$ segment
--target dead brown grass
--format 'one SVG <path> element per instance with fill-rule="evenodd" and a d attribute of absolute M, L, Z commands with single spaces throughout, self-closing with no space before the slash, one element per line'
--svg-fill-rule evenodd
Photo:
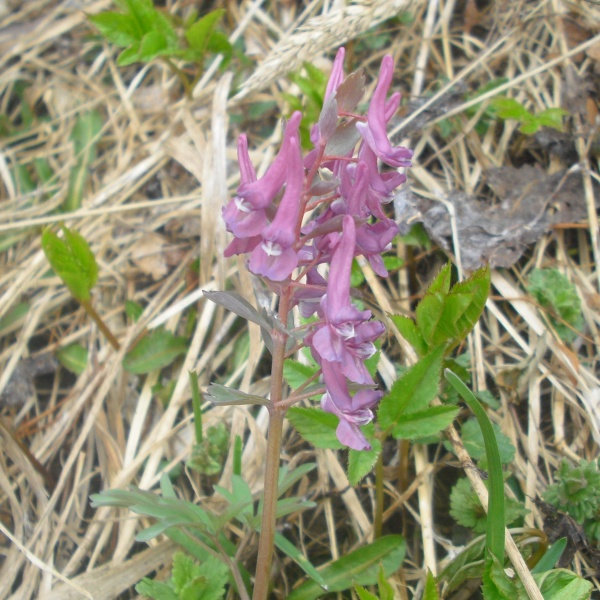
<path fill-rule="evenodd" d="M 26 315 L 5 323 L 0 333 L 0 390 L 7 390 L 0 406 L 0 598 L 130 598 L 132 586 L 143 576 L 168 565 L 173 545 L 157 541 L 144 551 L 134 542 L 139 520 L 109 509 L 89 510 L 89 494 L 106 488 L 155 487 L 163 471 L 187 459 L 193 439 L 188 371 L 195 370 L 205 385 L 218 373 L 225 384 L 258 394 L 267 391 L 261 360 L 264 350 L 258 327 L 250 324 L 247 356 L 233 366 L 239 322 L 202 298 L 201 290 L 232 286 L 254 304 L 251 281 L 242 263 L 221 258 L 227 239 L 219 212 L 236 183 L 235 139 L 239 129 L 259 127 L 248 120 L 232 126 L 230 114 L 246 115 L 253 102 L 273 98 L 281 105 L 281 91 L 292 89 L 284 75 L 307 60 L 326 66 L 325 54 L 399 13 L 411 15 L 406 24 L 385 24 L 394 33 L 385 47 L 370 53 L 350 44 L 351 61 L 373 73 L 383 52 L 393 53 L 408 98 L 439 97 L 461 85 L 474 92 L 494 77 L 508 76 L 505 87 L 534 111 L 563 104 L 574 115 L 569 124 L 577 158 L 568 164 L 556 157 L 544 164 L 539 150 L 529 150 L 527 161 L 539 157 L 548 173 L 576 165 L 582 178 L 587 219 L 576 227 L 557 228 L 540 238 L 515 267 L 493 271 L 493 291 L 481 323 L 469 340 L 476 390 L 492 388 L 503 404 L 493 415 L 518 450 L 513 466 L 530 510 L 527 526 L 544 527 L 533 499 L 546 487 L 561 457 L 595 459 L 600 443 L 600 389 L 598 371 L 600 252 L 593 180 L 597 180 L 597 109 L 600 7 L 594 2 L 552 0 L 493 3 L 479 11 L 474 2 L 409 0 L 315 1 L 307 3 L 224 2 L 234 39 L 242 38 L 256 65 L 240 85 L 228 71 L 209 68 L 189 99 L 183 99 L 177 80 L 162 64 L 117 68 L 115 48 L 96 42 L 84 15 L 109 8 L 111 1 L 0 0 L 0 112 L 9 128 L 0 139 L 0 317 L 13 315 L 18 303 L 28 302 Z M 443 204 L 455 221 L 448 196 L 454 189 L 491 198 L 484 171 L 525 160 L 514 146 L 517 124 L 510 121 L 480 137 L 473 130 L 480 114 L 467 119 L 463 100 L 437 118 L 429 118 L 409 140 L 416 153 L 409 181 L 414 194 Z M 405 570 L 392 578 L 399 598 L 414 598 L 427 567 L 435 573 L 458 548 L 441 530 L 433 508 L 439 464 L 417 445 L 401 460 L 416 477 L 404 488 L 392 474 L 386 487 L 389 506 L 406 506 L 404 528 L 411 542 Z M 331 451 L 303 451 L 302 458 L 319 462 L 315 493 L 324 494 L 318 515 L 332 559 L 373 537 L 371 494 L 349 488 L 341 456 Z M 40 247 L 40 227 L 62 221 L 75 228 L 90 242 L 101 268 L 93 302 L 121 341 L 121 352 L 114 351 L 48 268 Z M 169 403 L 160 403 L 154 392 L 160 374 L 132 378 L 119 366 L 125 351 L 147 326 L 181 331 L 191 307 L 197 310 L 187 354 L 167 376 L 175 383 Z M 583 303 L 585 335 L 569 348 L 551 333 L 544 315 L 524 290 L 523 281 L 535 266 L 556 266 L 575 284 Z M 96 108 L 105 119 L 82 207 L 69 215 L 54 212 L 66 197 L 75 157 L 69 135 L 78 114 Z M 224 421 L 245 440 L 244 474 L 253 489 L 261 489 L 266 416 L 241 407 L 208 409 L 205 425 Z M 384 311 L 406 309 L 434 267 L 433 255 L 413 259 L 409 248 L 398 249 L 411 267 L 383 284 L 363 265 L 372 296 Z M 74 341 L 87 347 L 90 358 L 86 370 L 75 379 L 59 367 L 20 394 L 10 387 L 19 365 Z M 26 191 L 13 176 L 17 167 L 28 169 L 38 157 L 45 157 L 58 177 L 51 183 Z M 391 336 L 378 367 L 381 378 L 389 387 L 399 358 L 398 345 Z M 251 139 L 254 164 L 264 166 L 277 147 L 279 129 L 266 139 Z M 453 115 L 462 121 L 462 134 L 441 146 L 435 122 Z M 35 113 L 31 125 L 23 129 L 17 90 L 25 81 L 24 103 Z M 143 316 L 134 324 L 125 317 L 125 300 L 135 300 L 144 306 Z M 573 568 L 600 584 L 580 554 Z M 510 369 L 517 369 L 518 383 L 497 384 Z M 461 239 L 454 235 L 452 253 L 461 267 Z M 190 263 L 200 256 L 199 277 L 190 278 Z M 386 524 L 398 521 L 399 508 L 386 512 Z M 229 459 L 220 482 L 226 486 L 232 469 Z M 186 2 L 167 1 L 169 10 L 182 10 Z M 192 500 L 207 501 L 201 494 L 187 491 Z M 285 460 L 301 460 L 290 451 Z"/>

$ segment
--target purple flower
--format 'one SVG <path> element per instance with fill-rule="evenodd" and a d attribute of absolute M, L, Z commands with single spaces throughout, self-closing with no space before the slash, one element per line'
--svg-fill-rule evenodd
<path fill-rule="evenodd" d="M 387 124 L 399 106 L 400 94 L 393 94 L 386 103 L 386 97 L 392 81 L 394 66 L 391 55 L 385 55 L 380 66 L 379 79 L 367 112 L 367 124 L 358 122 L 356 126 L 364 141 L 383 162 L 394 167 L 406 167 L 410 166 L 411 151 L 405 147 L 399 146 L 395 147 L 391 146 L 386 130 Z"/>
<path fill-rule="evenodd" d="M 376 273 L 382 277 L 388 277 L 388 272 L 384 265 L 381 253 L 389 248 L 394 237 L 398 234 L 399 228 L 397 224 L 390 219 L 386 219 L 373 224 L 365 224 L 358 228 L 356 234 L 356 242 L 359 253 L 363 255 L 369 262 Z"/>
<path fill-rule="evenodd" d="M 292 139 L 295 139 L 295 145 L 298 145 L 298 129 L 302 116 L 301 112 L 297 111 L 292 114 L 285 129 L 284 136 L 280 150 L 278 154 L 264 175 L 258 180 L 243 183 L 239 186 L 237 195 L 255 209 L 266 208 L 271 204 L 282 187 L 285 181 L 288 156 L 292 143 Z"/>
<path fill-rule="evenodd" d="M 267 226 L 261 234 L 262 242 L 253 249 L 249 263 L 250 270 L 254 273 L 275 281 L 282 281 L 291 275 L 298 262 L 298 255 L 293 246 L 297 240 L 304 179 L 304 170 L 298 133 L 299 119 L 290 120 L 286 129 L 287 145 L 285 152 L 280 153 L 286 160 L 284 167 L 285 190 L 272 223 Z"/>
<path fill-rule="evenodd" d="M 372 448 L 359 427 L 368 424 L 373 418 L 373 413 L 371 409 L 375 406 L 382 396 L 381 392 L 366 389 L 360 390 L 353 396 L 349 394 L 346 381 L 337 364 L 323 361 L 322 366 L 323 377 L 327 388 L 327 393 L 322 397 L 321 404 L 323 410 L 335 414 L 340 420 L 336 432 L 339 442 L 355 450 L 368 450 Z"/>
<path fill-rule="evenodd" d="M 364 361 L 375 353 L 373 341 L 383 333 L 384 328 L 382 324 L 376 321 L 367 321 L 371 316 L 370 311 L 359 311 L 350 301 L 350 271 L 355 248 L 356 234 L 353 217 L 345 216 L 343 220 L 343 232 L 331 259 L 327 291 L 321 302 L 321 310 L 324 320 L 307 339 L 313 350 L 316 358 L 321 364 L 325 362 L 338 363 L 343 374 L 352 381 L 363 384 L 372 384 L 373 380 L 365 366 Z"/>

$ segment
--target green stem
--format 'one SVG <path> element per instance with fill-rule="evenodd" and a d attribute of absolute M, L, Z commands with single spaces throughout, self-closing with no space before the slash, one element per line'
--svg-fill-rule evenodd
<path fill-rule="evenodd" d="M 374 538 L 376 539 L 382 536 L 383 513 L 384 493 L 383 486 L 384 478 L 382 453 L 380 453 L 377 459 L 375 470 L 375 505 L 374 528 Z"/>
<path fill-rule="evenodd" d="M 90 300 L 80 300 L 81 304 L 88 314 L 96 323 L 101 331 L 107 339 L 114 349 L 118 351 L 120 349 L 120 345 L 118 341 L 109 328 L 92 306 Z"/>
<path fill-rule="evenodd" d="M 279 467 L 281 448 L 283 423 L 287 407 L 283 402 L 283 372 L 287 335 L 275 327 L 271 333 L 273 341 L 273 349 L 269 411 L 269 424 L 264 482 L 264 492 L 262 518 L 253 595 L 253 600 L 266 600 L 268 595 L 274 544 L 278 490 Z M 282 324 L 287 324 L 290 301 L 291 287 L 281 297 L 279 313 Z"/>

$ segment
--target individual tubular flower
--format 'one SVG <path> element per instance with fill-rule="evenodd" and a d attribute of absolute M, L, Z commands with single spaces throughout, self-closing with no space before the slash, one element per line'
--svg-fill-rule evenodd
<path fill-rule="evenodd" d="M 399 106 L 400 95 L 395 92 L 386 103 L 386 97 L 392 81 L 394 66 L 391 55 L 385 55 L 380 66 L 379 79 L 367 112 L 367 123 L 357 123 L 356 126 L 364 141 L 383 162 L 394 167 L 406 167 L 410 166 L 411 151 L 405 147 L 399 146 L 393 147 L 389 141 L 386 128 L 387 124 Z"/>
<path fill-rule="evenodd" d="M 288 278 L 298 263 L 298 253 L 293 247 L 296 241 L 299 221 L 304 179 L 304 170 L 298 133 L 299 118 L 289 121 L 286 129 L 287 145 L 285 153 L 280 153 L 286 157 L 285 172 L 285 190 L 274 218 L 261 234 L 261 241 L 252 251 L 249 263 L 249 269 L 254 273 L 275 281 L 282 281 Z"/>
<path fill-rule="evenodd" d="M 373 418 L 372 408 L 376 405 L 382 396 L 381 392 L 368 389 L 363 389 L 350 396 L 345 378 L 340 369 L 339 364 L 323 361 L 322 366 L 323 376 L 327 391 L 321 401 L 322 409 L 338 416 L 339 422 L 336 432 L 338 440 L 343 444 L 355 450 L 368 450 L 372 448 L 359 427 L 368 424 Z"/>
<path fill-rule="evenodd" d="M 343 220 L 343 233 L 331 259 L 327 291 L 321 302 L 322 321 L 307 339 L 317 360 L 322 364 L 326 362 L 339 364 L 340 372 L 351 381 L 362 384 L 372 384 L 373 380 L 363 362 L 375 353 L 374 340 L 382 334 L 385 328 L 379 321 L 369 321 L 371 315 L 370 311 L 360 311 L 350 301 L 350 270 L 355 247 L 356 235 L 354 219 L 346 215 Z"/>

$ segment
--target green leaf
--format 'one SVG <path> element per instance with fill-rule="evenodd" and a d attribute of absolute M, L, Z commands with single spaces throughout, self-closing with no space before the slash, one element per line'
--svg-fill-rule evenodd
<path fill-rule="evenodd" d="M 504 485 L 501 462 L 496 439 L 491 422 L 485 411 L 477 399 L 457 375 L 446 368 L 445 373 L 446 379 L 450 384 L 461 396 L 475 415 L 483 434 L 489 471 L 489 483 L 490 487 L 488 511 L 488 520 L 486 536 L 486 546 L 493 558 L 500 562 L 504 560 L 504 538 L 505 518 Z"/>
<path fill-rule="evenodd" d="M 386 431 L 396 426 L 406 414 L 419 411 L 427 408 L 437 394 L 439 385 L 444 347 L 440 346 L 421 359 L 407 371 L 394 383 L 390 392 L 381 400 L 378 411 L 378 420 L 382 429 Z"/>
<path fill-rule="evenodd" d="M 523 597 L 523 588 L 508 577 L 501 563 L 497 560 L 495 556 L 490 556 L 486 562 L 482 578 L 483 584 L 482 588 L 483 592 L 484 600 L 524 600 L 528 596 Z"/>
<path fill-rule="evenodd" d="M 57 357 L 60 363 L 68 370 L 77 375 L 83 373 L 87 365 L 88 353 L 86 348 L 79 344 L 73 344 L 59 349 L 57 353 Z"/>
<path fill-rule="evenodd" d="M 411 345 L 416 352 L 421 357 L 427 353 L 427 345 L 413 320 L 408 317 L 401 315 L 390 315 L 391 319 L 401 334 Z"/>
<path fill-rule="evenodd" d="M 582 329 L 584 323 L 581 308 L 581 301 L 573 284 L 557 269 L 535 269 L 530 273 L 528 289 L 542 308 L 550 311 L 550 322 L 560 337 L 566 342 L 572 342 L 577 336 L 577 330 Z"/>
<path fill-rule="evenodd" d="M 362 586 L 358 585 L 354 586 L 354 590 L 358 596 L 360 600 L 379 600 L 379 598 L 375 595 L 371 593 Z"/>
<path fill-rule="evenodd" d="M 325 448 L 340 449 L 344 447 L 339 441 L 336 436 L 336 431 L 339 421 L 337 416 L 319 409 L 314 408 L 292 407 L 287 411 L 287 418 L 293 425 L 303 438 L 317 448 Z"/>
<path fill-rule="evenodd" d="M 125 300 L 125 313 L 132 321 L 136 322 L 140 318 L 143 313 L 144 309 L 140 304 L 131 300 Z"/>
<path fill-rule="evenodd" d="M 477 496 L 473 490 L 468 479 L 463 476 L 453 487 L 450 496 L 450 514 L 460 526 L 471 528 L 475 534 L 485 533 L 487 526 L 487 516 Z M 522 503 L 510 497 L 505 497 L 505 520 L 504 525 L 508 527 L 529 513 Z"/>
<path fill-rule="evenodd" d="M 77 163 L 70 173 L 68 194 L 63 206 L 64 211 L 72 211 L 80 208 L 89 177 L 89 166 L 95 160 L 98 138 L 103 125 L 103 120 L 99 112 L 95 110 L 91 110 L 79 115 L 71 133 Z"/>
<path fill-rule="evenodd" d="M 365 450 L 359 451 L 351 449 L 348 456 L 348 478 L 351 485 L 356 486 L 373 468 L 381 452 L 382 447 L 381 442 L 374 434 L 374 425 L 371 423 L 361 428 L 371 446 L 371 450 Z"/>
<path fill-rule="evenodd" d="M 75 298 L 80 301 L 86 301 L 90 299 L 90 291 L 96 282 L 98 274 L 98 269 L 95 258 L 88 244 L 80 234 L 63 226 L 62 229 L 64 238 L 60 238 L 48 228 L 44 230 L 41 241 L 43 250 L 53 270 L 61 279 Z"/>
<path fill-rule="evenodd" d="M 553 128 L 562 131 L 563 129 L 563 117 L 570 115 L 567 110 L 560 108 L 549 108 L 537 114 L 536 117 L 540 125 Z"/>
<path fill-rule="evenodd" d="M 549 547 L 536 565 L 531 570 L 532 574 L 540 574 L 553 569 L 560 559 L 567 545 L 567 538 L 565 537 L 559 539 Z"/>
<path fill-rule="evenodd" d="M 159 31 L 149 31 L 143 38 L 139 45 L 137 56 L 140 61 L 148 62 L 157 57 L 163 55 L 168 55 L 168 51 L 169 47 L 167 39 L 163 32 Z"/>
<path fill-rule="evenodd" d="M 459 411 L 459 407 L 447 406 L 434 406 L 423 410 L 406 414 L 402 416 L 400 421 L 395 425 L 392 431 L 393 437 L 397 439 L 416 439 L 434 435 L 438 433 L 450 425 L 456 417 Z"/>
<path fill-rule="evenodd" d="M 379 564 L 383 566 L 386 577 L 399 568 L 405 555 L 405 541 L 401 535 L 390 535 L 379 538 L 374 542 L 350 553 L 320 569 L 321 576 L 326 581 L 326 591 L 335 592 L 346 590 L 356 584 L 363 585 L 373 585 L 377 583 Z M 313 581 L 307 581 L 291 592 L 288 596 L 288 600 L 313 600 L 323 595 L 323 588 L 317 583 Z"/>
<path fill-rule="evenodd" d="M 425 341 L 430 345 L 433 343 L 434 335 L 439 325 L 443 310 L 445 298 L 449 292 L 451 280 L 451 265 L 447 264 L 441 270 L 429 287 L 416 309 L 416 321 L 418 329 Z"/>
<path fill-rule="evenodd" d="M 378 576 L 378 591 L 380 600 L 394 600 L 394 590 L 391 584 L 387 581 L 385 573 L 381 565 L 380 566 Z"/>
<path fill-rule="evenodd" d="M 480 460 L 485 458 L 486 453 L 484 437 L 476 419 L 471 418 L 461 426 L 461 439 L 470 456 L 476 460 Z M 515 453 L 515 449 L 510 440 L 501 430 L 497 424 L 492 423 L 492 427 L 497 441 L 501 464 L 510 464 L 513 460 Z M 486 466 L 485 462 L 482 467 Z"/>
<path fill-rule="evenodd" d="M 131 15 L 115 12 L 109 11 L 88 16 L 89 19 L 97 28 L 106 39 L 117 46 L 124 47 L 140 41 L 144 33 L 137 22 Z"/>
<path fill-rule="evenodd" d="M 318 367 L 304 364 L 292 359 L 286 359 L 284 363 L 283 372 L 284 379 L 293 390 L 303 384 L 318 371 Z"/>
<path fill-rule="evenodd" d="M 144 374 L 171 364 L 176 358 L 187 351 L 188 342 L 185 338 L 176 336 L 171 332 L 161 328 L 153 330 L 147 334 L 137 343 L 135 347 L 126 354 L 123 360 L 123 367 L 129 372 L 135 374 Z"/>
<path fill-rule="evenodd" d="M 126 66 L 138 61 L 139 59 L 139 43 L 137 43 L 122 51 L 119 55 L 117 59 L 117 66 Z"/>
<path fill-rule="evenodd" d="M 431 571 L 428 571 L 424 590 L 422 600 L 439 600 L 439 595 L 436 583 L 436 580 Z"/>
<path fill-rule="evenodd" d="M 320 585 L 325 585 L 325 581 L 321 575 L 304 554 L 298 549 L 296 545 L 292 543 L 280 533 L 276 531 L 275 536 L 275 545 L 290 558 L 314 581 Z"/>
<path fill-rule="evenodd" d="M 498 116 L 502 119 L 511 119 L 521 121 L 529 121 L 535 116 L 526 109 L 523 105 L 513 98 L 510 98 L 499 96 L 492 100 L 491 104 L 496 109 Z"/>
<path fill-rule="evenodd" d="M 202 57 L 206 52 L 210 38 L 215 28 L 225 13 L 225 9 L 218 9 L 210 12 L 205 15 L 188 28 L 186 29 L 185 34 L 186 39 L 191 48 L 193 49 Z"/>
<path fill-rule="evenodd" d="M 534 578 L 540 589 L 545 600 L 586 600 L 591 597 L 593 586 L 592 582 L 588 581 L 571 571 L 564 569 L 556 569 L 540 574 L 535 574 Z"/>
<path fill-rule="evenodd" d="M 150 579 L 151 578 L 144 577 L 135 587 L 136 592 L 141 595 L 157 600 L 180 600 L 178 595 L 168 583 L 163 582 Z"/>
<path fill-rule="evenodd" d="M 17 326 L 27 314 L 30 308 L 30 304 L 27 302 L 20 302 L 10 310 L 2 317 L 0 319 L 0 333 L 5 334 L 9 330 Z"/>

